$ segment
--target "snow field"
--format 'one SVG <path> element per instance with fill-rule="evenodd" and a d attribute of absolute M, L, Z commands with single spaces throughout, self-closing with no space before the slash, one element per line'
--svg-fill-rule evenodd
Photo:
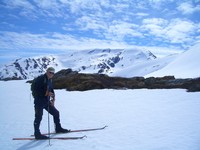
<path fill-rule="evenodd" d="M 188 93 L 184 90 L 180 89 L 166 90 L 149 90 L 145 89 L 137 90 L 94 90 L 82 92 L 70 92 L 63 90 L 56 90 L 56 106 L 60 112 L 62 126 L 69 129 L 79 129 L 101 127 L 105 125 L 109 125 L 105 130 L 88 132 L 64 134 L 55 136 L 80 136 L 87 135 L 87 139 L 73 141 L 51 140 L 52 147 L 48 145 L 48 141 L 13 141 L 12 137 L 29 137 L 33 132 L 33 121 L 34 117 L 33 100 L 30 100 L 30 85 L 22 81 L 10 81 L 8 82 L 0 82 L 0 118 L 1 122 L 0 127 L 0 147 L 9 150 L 18 149 L 16 150 L 33 149 L 54 149 L 64 150 L 68 149 L 73 150 L 103 150 L 158 150 L 200 150 L 199 140 L 200 142 L 200 100 L 199 102 L 200 92 Z M 42 132 L 47 132 L 47 114 L 45 110 L 40 128 Z M 53 130 L 53 121 L 51 116 L 51 130 Z"/>

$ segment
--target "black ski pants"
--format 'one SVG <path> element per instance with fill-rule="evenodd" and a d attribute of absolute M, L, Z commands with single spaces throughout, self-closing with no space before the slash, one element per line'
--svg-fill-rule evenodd
<path fill-rule="evenodd" d="M 60 116 L 59 111 L 53 106 L 51 105 L 50 104 L 48 109 L 48 104 L 43 106 L 35 104 L 34 109 L 35 107 L 35 113 L 34 126 L 35 134 L 36 134 L 40 133 L 39 126 L 40 128 L 40 123 L 42 119 L 43 113 L 43 109 L 44 109 L 52 115 L 54 120 L 55 126 L 60 126 Z"/>

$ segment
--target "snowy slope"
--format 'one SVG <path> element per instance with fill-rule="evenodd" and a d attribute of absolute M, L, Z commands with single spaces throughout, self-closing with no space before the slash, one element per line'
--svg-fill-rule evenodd
<path fill-rule="evenodd" d="M 117 70 L 112 74 L 110 75 L 113 76 L 130 77 L 139 76 L 144 76 L 161 69 L 163 68 L 174 60 L 175 60 L 178 55 L 169 55 L 171 56 L 167 56 L 163 58 L 158 58 L 153 60 L 141 62 L 136 65 L 131 65 L 123 69 Z"/>
<path fill-rule="evenodd" d="M 90 132 L 76 133 L 72 133 L 64 135 L 55 135 L 58 136 L 79 136 L 88 135 L 85 140 L 72 141 L 52 140 L 50 147 L 48 141 L 12 141 L 12 137 L 29 137 L 33 132 L 33 121 L 34 117 L 33 100 L 30 100 L 29 84 L 25 83 L 25 81 L 14 81 L 4 82 L 0 81 L 0 117 L 1 121 L 0 126 L 0 145 L 1 149 L 12 150 L 23 150 L 27 149 L 34 150 L 53 150 L 57 149 L 62 150 L 140 150 L 200 150 L 200 125 L 200 100 L 199 102 L 200 93 L 188 93 L 184 90 L 148 90 L 144 89 L 140 90 L 93 90 L 85 92 L 68 92 L 64 90 L 56 90 L 56 106 L 59 110 L 61 115 L 61 121 L 64 128 L 75 129 L 99 127 L 105 125 L 109 125 L 105 130 Z M 47 132 L 47 114 L 45 111 L 40 128 L 42 132 Z M 53 130 L 53 121 L 51 117 L 51 130 Z"/>
<path fill-rule="evenodd" d="M 159 70 L 148 75 L 146 76 L 158 76 L 173 75 L 177 78 L 191 78 L 200 77 L 200 64 L 199 66 L 200 60 L 200 44 L 198 44 L 194 46 L 189 50 L 179 55 L 175 60 L 170 63 L 165 67 Z"/>

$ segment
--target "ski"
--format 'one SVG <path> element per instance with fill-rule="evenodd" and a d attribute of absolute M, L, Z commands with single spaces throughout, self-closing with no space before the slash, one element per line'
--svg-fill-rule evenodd
<path fill-rule="evenodd" d="M 70 130 L 69 132 L 63 133 L 50 132 L 51 135 L 52 134 L 64 134 L 76 132 L 85 132 L 98 130 L 102 130 L 106 128 L 107 127 L 109 126 L 103 126 L 105 127 L 95 128 L 86 129 L 74 130 Z M 49 133 L 42 133 L 42 135 L 48 135 Z M 32 135 L 30 136 L 35 136 L 33 135 Z"/>
<path fill-rule="evenodd" d="M 29 137 L 30 138 L 13 138 L 13 140 L 47 140 L 51 139 L 64 140 L 75 140 L 87 138 L 87 136 L 83 136 L 79 137 L 51 137 L 47 139 L 37 139 Z"/>

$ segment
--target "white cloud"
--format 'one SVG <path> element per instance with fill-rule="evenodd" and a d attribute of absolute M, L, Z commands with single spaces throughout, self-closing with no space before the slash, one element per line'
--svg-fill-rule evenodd
<path fill-rule="evenodd" d="M 37 15 L 35 13 L 36 7 L 29 2 L 30 1 L 18 0 L 5 0 L 4 3 L 6 4 L 5 7 L 11 9 L 11 10 L 16 8 L 21 10 L 18 12 L 20 13 L 14 14 L 17 18 L 18 15 L 27 17 L 33 19 L 37 18 Z"/>
<path fill-rule="evenodd" d="M 175 19 L 171 21 L 169 25 L 165 28 L 166 32 L 166 36 L 170 39 L 171 39 L 171 42 L 174 43 L 191 42 L 193 40 L 191 36 L 191 33 L 192 35 L 194 31 L 195 33 L 196 26 L 191 22 L 178 19 Z"/>
<path fill-rule="evenodd" d="M 76 22 L 77 25 L 81 27 L 80 29 L 83 30 L 92 30 L 90 29 L 95 30 L 105 29 L 106 28 L 106 24 L 101 18 L 91 15 L 87 15 L 89 16 L 82 16 L 82 17 L 77 19 Z"/>
<path fill-rule="evenodd" d="M 118 12 L 123 12 L 123 11 L 128 9 L 129 8 L 129 4 L 127 3 L 117 3 L 113 5 L 112 4 L 112 9 L 113 7 L 114 11 L 120 13 Z"/>
<path fill-rule="evenodd" d="M 70 35 L 54 33 L 50 34 L 36 34 L 26 33 L 6 32 L 0 32 L 0 44 L 2 49 L 14 49 L 12 48 L 19 49 L 61 49 L 59 50 L 66 49 L 79 49 L 98 48 L 117 48 L 128 47 L 126 46 L 128 45 L 123 42 L 116 41 L 112 40 L 100 40 L 92 38 L 80 38 L 74 37 Z"/>
<path fill-rule="evenodd" d="M 115 40 L 124 40 L 122 39 L 126 36 L 138 37 L 142 37 L 143 35 L 142 33 L 138 31 L 139 27 L 138 25 L 133 23 L 124 21 L 112 20 L 107 21 L 108 17 L 112 16 L 112 14 L 106 14 L 107 16 L 106 18 L 104 14 L 103 18 L 102 16 L 91 15 L 91 14 L 87 16 L 83 16 L 76 21 L 76 25 L 80 27 L 79 29 L 82 30 L 86 30 L 90 32 L 92 32 L 100 37 L 102 37 L 103 34 L 106 39 Z"/>
<path fill-rule="evenodd" d="M 126 22 L 118 21 L 113 21 L 109 26 L 107 32 L 108 33 L 104 33 L 106 38 L 111 39 L 119 40 L 123 40 L 124 37 L 130 35 L 128 36 L 137 37 L 141 37 L 143 36 L 142 33 L 138 32 L 137 30 L 139 26 L 135 24 Z"/>
<path fill-rule="evenodd" d="M 99 46 L 106 45 L 110 48 L 109 44 L 111 44 L 130 46 L 126 42 L 130 44 L 135 43 L 139 45 L 145 44 L 154 45 L 158 44 L 167 46 L 172 45 L 191 44 L 198 38 L 199 38 L 197 34 L 200 32 L 200 26 L 189 20 L 188 16 L 184 16 L 188 19 L 182 19 L 178 18 L 182 16 L 176 16 L 177 18 L 174 18 L 166 19 L 170 16 L 181 15 L 177 13 L 177 9 L 184 14 L 191 14 L 199 10 L 199 6 L 194 6 L 190 3 L 186 2 L 178 2 L 174 0 L 149 0 L 141 1 L 119 0 L 114 1 L 112 0 L 45 0 L 34 0 L 30 1 L 20 0 L 3 0 L 3 8 L 5 12 L 9 12 L 8 19 L 2 21 L 1 25 L 0 42 L 0 47 L 17 47 L 50 48 L 61 48 L 76 47 L 80 48 L 79 45 L 83 47 L 94 45 Z M 4 32 L 5 25 L 7 31 L 17 31 L 15 32 Z M 18 18 L 9 17 L 12 15 L 17 15 Z M 48 22 L 50 27 L 46 28 L 46 23 Z M 178 6 L 177 8 L 177 3 L 182 3 Z M 32 33 L 39 33 L 37 34 L 30 34 Z M 144 43 L 146 39 L 148 42 Z M 197 17 L 194 18 L 198 21 Z M 26 18 L 20 16 L 26 16 Z M 34 21 L 29 19 L 35 19 Z M 162 15 L 166 13 L 163 17 Z M 25 20 L 20 20 L 22 18 Z"/>
<path fill-rule="evenodd" d="M 167 1 L 165 0 L 149 0 L 150 5 L 154 8 L 160 8 L 161 5 L 165 2 Z"/>
<path fill-rule="evenodd" d="M 184 14 L 191 14 L 195 12 L 196 11 L 200 11 L 200 6 L 199 5 L 195 6 L 194 7 L 191 3 L 185 2 L 186 3 L 182 3 L 176 8 Z"/>
<path fill-rule="evenodd" d="M 30 2 L 22 0 L 6 0 L 4 1 L 7 5 L 6 6 L 10 8 L 14 8 L 18 7 L 19 8 L 23 8 L 28 10 L 28 9 L 32 10 L 36 8 L 30 3 Z"/>
<path fill-rule="evenodd" d="M 148 32 L 152 35 L 159 37 L 164 37 L 162 36 L 166 33 L 165 32 L 164 28 L 167 26 L 168 22 L 168 21 L 161 18 L 147 18 L 149 19 L 144 19 L 143 22 L 143 26 L 142 24 L 141 29 Z"/>
<path fill-rule="evenodd" d="M 76 0 L 70 1 L 64 0 L 60 0 L 60 1 L 65 7 L 69 7 L 70 10 L 72 14 L 80 14 L 78 13 L 82 14 L 84 11 L 82 10 L 97 10 L 97 11 L 101 9 L 100 4 L 105 5 L 107 5 L 107 2 L 105 0 L 101 3 L 100 1 L 96 0 Z"/>
<path fill-rule="evenodd" d="M 149 14 L 141 12 L 139 12 L 135 14 L 136 16 L 140 17 L 144 17 L 149 16 Z"/>
<path fill-rule="evenodd" d="M 34 1 L 39 8 L 44 9 L 52 9 L 52 8 L 56 9 L 60 6 L 59 5 L 55 0 L 34 0 Z"/>
<path fill-rule="evenodd" d="M 46 16 L 51 17 L 62 17 L 66 16 L 64 14 L 63 8 L 64 6 L 60 3 L 58 1 L 52 0 L 34 0 L 34 1 L 36 5 L 38 10 L 37 11 L 38 15 Z"/>
<path fill-rule="evenodd" d="M 36 34 L 26 33 L 8 32 L 2 32 L 4 33 L 0 33 L 0 42 L 1 48 L 5 48 L 10 49 L 14 48 L 18 49 L 23 48 L 54 48 L 59 46 L 60 44 L 61 48 L 62 48 L 65 38 L 64 40 L 58 39 L 60 38 L 53 37 L 52 35 L 42 34 Z M 49 38 L 50 35 L 53 38 Z M 8 42 L 9 44 L 9 45 L 7 44 Z"/>
<path fill-rule="evenodd" d="M 29 18 L 27 19 L 31 19 L 35 20 L 38 19 L 42 16 L 49 17 L 59 17 L 63 16 L 62 11 L 60 11 L 61 5 L 59 5 L 56 1 L 50 0 L 42 0 L 44 1 L 38 0 L 34 0 L 34 2 L 30 1 L 20 0 L 5 0 L 4 3 L 5 3 L 5 7 L 11 10 L 11 11 L 15 9 L 16 10 L 18 10 L 16 14 L 12 14 L 16 16 L 21 16 Z"/>
<path fill-rule="evenodd" d="M 169 21 L 159 18 L 153 18 L 151 19 L 144 19 L 143 22 L 142 29 L 147 32 L 154 36 L 162 38 L 161 40 L 165 40 L 172 43 L 179 43 L 190 42 L 193 40 L 191 35 L 195 33 L 195 32 L 198 28 L 199 27 L 192 22 L 184 20 L 178 19 L 173 19 Z"/>
<path fill-rule="evenodd" d="M 166 25 L 168 23 L 167 20 L 160 18 L 147 18 L 149 19 L 144 19 L 143 22 L 143 24 L 152 24 L 162 26 Z"/>

